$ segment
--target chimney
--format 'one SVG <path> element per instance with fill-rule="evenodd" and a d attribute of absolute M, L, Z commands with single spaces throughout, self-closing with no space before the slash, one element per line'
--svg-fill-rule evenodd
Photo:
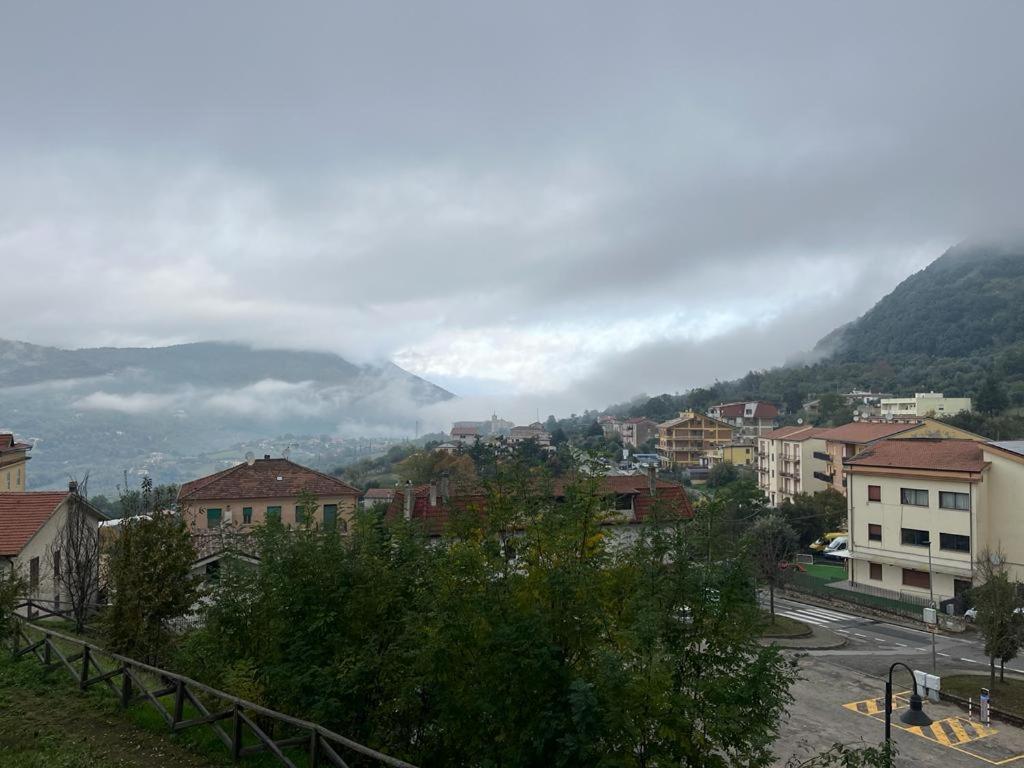
<path fill-rule="evenodd" d="M 435 481 L 431 481 L 429 488 L 429 502 L 431 507 L 437 507 L 438 490 L 438 486 Z"/>
<path fill-rule="evenodd" d="M 404 490 L 404 518 L 411 521 L 413 505 L 413 488 L 411 481 L 407 481 Z"/>
<path fill-rule="evenodd" d="M 656 484 L 657 480 L 656 472 L 657 472 L 656 468 L 653 464 L 648 466 L 647 470 L 649 491 L 651 496 L 652 497 L 656 496 L 657 488 Z"/>
<path fill-rule="evenodd" d="M 68 493 L 78 495 L 78 484 L 76 480 L 69 480 L 68 485 Z"/>
<path fill-rule="evenodd" d="M 268 460 L 271 458 L 270 454 L 265 454 L 264 456 L 264 460 Z"/>
<path fill-rule="evenodd" d="M 450 497 L 450 475 L 447 470 L 441 473 L 440 487 L 441 497 L 444 503 L 447 504 Z"/>

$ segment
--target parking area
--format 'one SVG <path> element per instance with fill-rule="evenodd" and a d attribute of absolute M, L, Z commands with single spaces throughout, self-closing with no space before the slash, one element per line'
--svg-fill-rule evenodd
<path fill-rule="evenodd" d="M 805 656 L 800 659 L 801 678 L 793 688 L 794 700 L 775 746 L 779 766 L 794 758 L 805 759 L 838 742 L 850 745 L 877 745 L 884 740 L 884 681 L 829 659 Z M 928 727 L 906 727 L 897 719 L 908 704 L 909 691 L 901 689 L 895 698 L 893 719 L 893 739 L 898 750 L 897 764 L 950 768 L 954 766 L 977 768 L 987 765 L 1024 766 L 1024 730 L 998 722 L 985 726 L 953 704 L 925 702 L 925 710 L 934 723 Z"/>

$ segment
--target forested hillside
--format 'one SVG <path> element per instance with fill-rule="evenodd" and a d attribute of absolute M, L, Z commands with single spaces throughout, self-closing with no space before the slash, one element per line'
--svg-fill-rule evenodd
<path fill-rule="evenodd" d="M 764 371 L 752 371 L 742 378 L 697 389 L 680 396 L 664 395 L 614 407 L 614 411 L 663 419 L 684 407 L 702 407 L 720 400 L 760 398 L 785 404 L 793 412 L 806 398 L 861 388 L 900 394 L 929 390 L 977 398 L 987 377 L 995 379 L 1008 396 L 1010 405 L 1024 406 L 1024 246 L 965 244 L 954 247 L 923 270 L 907 278 L 862 317 L 826 335 L 814 350 L 821 358 L 813 364 L 787 366 Z"/>

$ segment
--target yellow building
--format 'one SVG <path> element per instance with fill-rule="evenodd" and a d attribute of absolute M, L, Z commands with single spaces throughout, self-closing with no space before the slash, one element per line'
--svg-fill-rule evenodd
<path fill-rule="evenodd" d="M 186 521 L 196 531 L 228 525 L 247 528 L 274 518 L 287 525 L 304 524 L 303 511 L 298 504 L 300 494 L 308 492 L 315 496 L 318 507 L 313 524 L 346 531 L 354 515 L 362 491 L 336 478 L 299 465 L 284 458 L 272 459 L 269 455 L 260 460 L 244 463 L 218 473 L 186 483 L 179 490 L 178 501 L 185 511 Z"/>
<path fill-rule="evenodd" d="M 704 461 L 706 466 L 710 468 L 722 462 L 727 462 L 737 466 L 753 466 L 755 460 L 756 450 L 754 442 L 735 442 L 712 448 L 705 453 Z"/>
<path fill-rule="evenodd" d="M 1024 580 L 1024 526 L 1019 501 L 1024 495 L 1024 443 L 986 443 L 962 439 L 900 438 L 877 441 L 845 464 L 848 480 L 848 522 L 850 534 L 850 582 L 923 596 L 933 593 L 936 602 L 959 595 L 973 585 L 975 560 L 984 549 L 1002 554 L 1011 579 Z"/>
<path fill-rule="evenodd" d="M 670 466 L 683 467 L 700 467 L 707 451 L 715 447 L 732 442 L 734 428 L 728 424 L 701 413 L 690 411 L 684 411 L 676 418 L 658 425 L 658 453 Z"/>
<path fill-rule="evenodd" d="M 7 492 L 24 492 L 26 485 L 26 469 L 29 458 L 28 453 L 31 448 L 30 444 L 16 442 L 12 434 L 0 434 L 0 493 Z"/>

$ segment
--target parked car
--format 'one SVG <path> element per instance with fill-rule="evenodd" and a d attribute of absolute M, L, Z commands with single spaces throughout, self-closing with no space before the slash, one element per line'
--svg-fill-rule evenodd
<path fill-rule="evenodd" d="M 975 623 L 977 616 L 977 610 L 974 606 L 965 611 L 964 616 L 965 620 L 969 623 Z M 1024 615 L 1024 607 L 1019 607 L 1013 610 L 1016 615 Z"/>
<path fill-rule="evenodd" d="M 848 538 L 845 534 L 832 540 L 822 553 L 822 556 L 829 559 L 842 559 L 837 556 L 838 553 L 846 551 L 848 547 Z"/>
<path fill-rule="evenodd" d="M 847 532 L 843 531 L 838 531 L 825 534 L 814 542 L 809 545 L 809 549 L 817 553 L 823 553 L 829 545 L 836 539 L 847 535 Z"/>

